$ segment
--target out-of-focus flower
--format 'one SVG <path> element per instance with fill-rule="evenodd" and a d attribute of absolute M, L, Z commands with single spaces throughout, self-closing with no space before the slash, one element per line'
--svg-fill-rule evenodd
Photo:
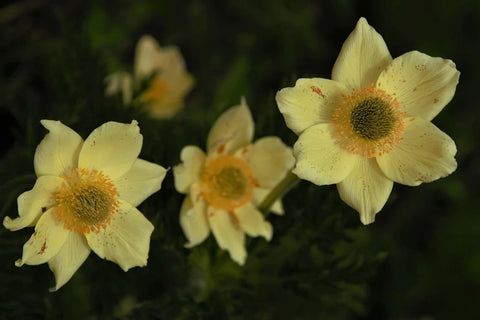
<path fill-rule="evenodd" d="M 359 212 L 361 221 L 365 224 L 371 223 L 387 201 L 394 182 L 414 186 L 446 176 L 453 172 L 457 165 L 455 160 L 456 148 L 454 141 L 430 122 L 453 97 L 460 74 L 452 61 L 440 58 L 435 58 L 416 51 L 406 53 L 393 60 L 382 37 L 361 17 L 355 29 L 345 42 L 333 68 L 331 80 L 319 78 L 297 80 L 295 87 L 282 89 L 277 93 L 276 101 L 288 127 L 300 136 L 294 146 L 294 155 L 297 161 L 294 173 L 301 178 L 319 185 L 336 184 L 342 200 Z"/>
<path fill-rule="evenodd" d="M 204 241 L 211 231 L 220 247 L 229 251 L 231 258 L 240 265 L 244 264 L 247 254 L 245 247 L 245 233 L 251 236 L 262 236 L 269 241 L 272 236 L 272 225 L 266 221 L 257 207 L 275 185 L 281 181 L 292 168 L 294 161 L 291 150 L 277 137 L 264 137 L 252 143 L 254 127 L 252 116 L 246 103 L 243 99 L 242 103 L 229 109 L 220 116 L 211 129 L 207 141 L 207 150 L 206 154 L 197 146 L 185 146 L 180 155 L 182 163 L 174 167 L 175 186 L 178 192 L 187 194 L 180 212 L 180 224 L 188 240 L 187 247 L 192 247 Z M 279 214 L 283 213 L 281 203 L 278 199 L 272 206 L 272 212 Z"/>
<path fill-rule="evenodd" d="M 139 96 L 139 101 L 146 105 L 152 117 L 157 118 L 165 118 L 173 116 L 176 113 L 184 106 L 184 96 L 190 91 L 194 84 L 194 79 L 186 70 L 185 63 L 179 50 L 175 47 L 168 47 L 162 48 L 154 38 L 148 35 L 144 35 L 138 42 L 135 55 L 133 76 L 126 72 L 117 72 L 112 74 L 107 77 L 107 83 L 106 94 L 109 95 L 120 93 L 122 94 L 124 104 L 129 104 L 132 100 L 136 88 L 141 88 L 144 83 L 148 80 L 148 86 Z"/>
<path fill-rule="evenodd" d="M 29 240 L 24 245 L 22 258 L 14 262 L 19 267 L 25 264 L 36 265 L 47 262 L 56 279 L 56 286 L 52 289 L 57 290 L 67 282 L 86 259 L 92 249 L 99 257 L 115 262 L 125 271 L 133 266 L 146 266 L 149 249 L 150 237 L 154 227 L 136 207 L 153 193 L 159 190 L 167 170 L 158 165 L 138 158 L 142 145 L 143 139 L 136 121 L 129 124 L 107 122 L 93 131 L 85 141 L 74 131 L 59 121 L 41 120 L 42 125 L 50 131 L 36 149 L 34 160 L 35 171 L 38 178 L 32 190 L 26 191 L 18 197 L 19 218 L 4 217 L 4 226 L 13 231 L 29 226 L 35 226 L 35 231 Z"/>

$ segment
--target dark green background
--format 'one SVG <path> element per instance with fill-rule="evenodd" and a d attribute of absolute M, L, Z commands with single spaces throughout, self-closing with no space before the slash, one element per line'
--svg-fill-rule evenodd
<path fill-rule="evenodd" d="M 297 137 L 286 127 L 274 101 L 275 91 L 293 84 L 298 77 L 328 77 L 343 42 L 362 15 L 383 36 L 393 57 L 415 50 L 453 60 L 462 74 L 454 100 L 432 121 L 456 141 L 458 168 L 450 177 L 414 188 L 396 185 L 386 205 L 372 225 L 362 226 L 355 211 L 341 202 L 334 186 L 318 187 L 302 180 L 284 199 L 286 213 L 284 217 L 268 216 L 274 227 L 274 237 L 270 243 L 257 239 L 248 240 L 249 257 L 244 267 L 236 266 L 211 238 L 194 250 L 183 249 L 185 240 L 178 224 L 178 212 L 183 197 L 174 191 L 171 170 L 167 176 L 160 191 L 138 207 L 157 226 L 152 237 L 149 263 L 146 268 L 135 268 L 125 273 L 115 264 L 100 259 L 93 253 L 67 284 L 55 294 L 47 291 L 55 282 L 47 265 L 15 267 L 13 262 L 21 256 L 22 246 L 34 230 L 30 227 L 15 233 L 0 228 L 0 319 L 368 319 L 480 319 L 480 215 L 477 204 L 480 197 L 479 105 L 480 5 L 478 0 L 302 1 L 271 0 L 221 1 L 127 1 L 105 2 L 76 0 L 60 2 L 38 0 L 3 3 L 0 8 L 0 105 L 2 145 L 0 165 L 0 216 L 16 216 L 16 197 L 34 185 L 33 157 L 35 148 L 46 132 L 39 122 L 40 118 L 60 120 L 85 137 L 96 127 L 109 120 L 127 122 L 137 119 L 145 139 L 141 157 L 168 167 L 178 164 L 180 150 L 184 145 L 194 144 L 204 148 L 208 130 L 217 116 L 245 95 L 256 122 L 255 138 L 276 134 L 291 146 Z M 189 70 L 196 79 L 196 86 L 186 99 L 186 108 L 171 120 L 157 121 L 148 118 L 142 108 L 124 108 L 119 97 L 104 98 L 104 76 L 119 70 L 131 71 L 136 41 L 145 33 L 151 34 L 163 45 L 176 45 L 181 49 Z"/>

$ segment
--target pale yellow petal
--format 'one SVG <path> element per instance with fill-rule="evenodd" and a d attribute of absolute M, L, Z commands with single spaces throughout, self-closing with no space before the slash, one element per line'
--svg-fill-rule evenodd
<path fill-rule="evenodd" d="M 247 147 L 241 155 L 251 167 L 255 178 L 261 188 L 271 188 L 278 184 L 293 167 L 295 160 L 293 157 L 292 149 L 288 147 L 277 137 L 263 137 L 255 142 L 255 143 Z"/>
<path fill-rule="evenodd" d="M 203 169 L 205 160 L 205 155 L 203 151 L 199 148 L 195 146 L 187 146 L 182 149 L 180 156 L 180 160 L 183 162 L 173 168 L 174 180 L 176 190 L 181 193 L 187 193 L 192 183 L 200 179 L 200 175 Z"/>
<path fill-rule="evenodd" d="M 136 266 L 145 266 L 147 262 L 150 243 L 150 237 L 155 227 L 143 215 L 140 211 L 126 202 L 120 200 L 118 211 L 115 215 L 113 220 L 108 224 L 106 228 L 97 233 L 93 232 L 85 234 L 88 243 L 90 247 L 99 257 L 115 262 L 125 271 Z"/>
<path fill-rule="evenodd" d="M 240 148 L 248 145 L 252 141 L 254 130 L 254 125 L 251 113 L 244 99 L 243 98 L 241 104 L 230 108 L 221 115 L 216 121 L 212 127 L 208 136 L 207 143 L 207 153 L 211 153 L 220 149 L 226 153 L 230 153 L 234 152 Z"/>
<path fill-rule="evenodd" d="M 54 274 L 56 282 L 55 287 L 51 288 L 51 291 L 56 291 L 69 281 L 74 274 L 84 262 L 87 258 L 91 250 L 87 243 L 84 235 L 70 232 L 65 242 L 57 254 L 51 259 L 48 262 L 49 267 Z"/>
<path fill-rule="evenodd" d="M 154 119 L 165 119 L 170 118 L 176 114 L 180 110 L 184 107 L 184 103 L 181 97 L 178 96 L 173 99 L 168 99 L 168 101 L 162 100 L 153 100 L 148 103 L 147 106 L 150 117 Z"/>
<path fill-rule="evenodd" d="M 248 235 L 253 237 L 260 236 L 264 237 L 268 241 L 270 241 L 272 237 L 273 231 L 272 225 L 267 221 L 265 221 L 264 217 L 261 212 L 254 207 L 250 201 L 244 205 L 240 207 L 234 209 L 234 216 L 238 221 L 239 226 L 245 231 Z"/>
<path fill-rule="evenodd" d="M 130 170 L 120 177 L 114 180 L 114 184 L 119 194 L 119 198 L 130 203 L 132 206 L 136 207 L 152 194 L 160 190 L 162 182 L 168 170 L 157 164 L 140 159 L 136 159 Z"/>
<path fill-rule="evenodd" d="M 25 264 L 32 265 L 36 265 L 44 263 L 48 261 L 57 254 L 65 242 L 70 231 L 65 228 L 63 224 L 56 217 L 55 207 L 48 210 L 41 216 L 36 225 L 35 231 L 28 241 L 24 245 L 22 259 L 17 260 L 15 264 L 19 267 Z"/>
<path fill-rule="evenodd" d="M 143 77 L 155 72 L 156 76 L 151 80 L 149 88 L 143 93 L 142 98 L 146 104 L 151 117 L 156 118 L 167 118 L 172 116 L 184 107 L 184 97 L 191 89 L 195 82 L 193 76 L 187 73 L 184 60 L 179 50 L 175 47 L 166 47 L 155 53 L 154 46 L 149 45 L 150 49 L 146 51 L 152 52 L 154 63 L 144 69 L 149 71 L 144 73 Z"/>
<path fill-rule="evenodd" d="M 33 226 L 44 212 L 56 205 L 55 194 L 60 191 L 64 181 L 62 178 L 54 176 L 41 176 L 36 182 L 32 190 L 27 191 L 21 194 L 17 199 L 19 217 L 12 219 L 9 216 L 5 217 L 3 223 L 6 228 L 12 231 L 18 230 L 28 226 Z"/>
<path fill-rule="evenodd" d="M 366 225 L 374 222 L 375 216 L 383 207 L 388 199 L 393 186 L 393 182 L 385 176 L 378 166 L 374 158 L 366 158 L 359 156 L 351 173 L 341 182 L 337 186 L 339 193 L 341 199 L 359 213 L 361 222 Z"/>
<path fill-rule="evenodd" d="M 170 79 L 174 81 L 181 77 L 185 76 L 186 65 L 185 67 L 185 62 L 180 51 L 177 47 L 173 46 L 169 46 L 162 49 L 161 55 L 163 64 L 161 68 L 165 71 L 161 73 L 165 78 Z"/>
<path fill-rule="evenodd" d="M 129 73 L 125 72 L 116 72 L 105 78 L 106 86 L 105 95 L 110 96 L 121 94 L 123 102 L 126 105 L 130 103 L 132 99 L 133 93 L 133 81 L 132 77 Z"/>
<path fill-rule="evenodd" d="M 79 167 L 91 170 L 95 169 L 101 171 L 112 179 L 119 177 L 131 169 L 139 154 L 142 146 L 143 138 L 139 131 L 138 123 L 134 120 L 129 124 L 114 122 L 108 122 L 95 129 L 86 139 L 79 156 Z"/>
<path fill-rule="evenodd" d="M 365 18 L 360 18 L 355 28 L 343 45 L 332 71 L 332 80 L 343 83 L 351 89 L 356 88 L 358 89 L 375 83 L 380 74 L 390 63 L 392 59 L 385 42 L 381 35 L 374 30 L 368 23 Z"/>
<path fill-rule="evenodd" d="M 351 172 L 355 162 L 355 155 L 340 146 L 336 140 L 333 125 L 329 124 L 317 124 L 305 130 L 300 136 L 294 146 L 294 156 L 297 161 L 296 166 L 292 172 L 302 179 L 307 180 L 315 184 L 320 185 L 336 184 L 345 179 Z"/>
<path fill-rule="evenodd" d="M 216 209 L 210 206 L 208 209 L 208 220 L 213 234 L 220 248 L 228 251 L 232 260 L 240 265 L 244 265 L 247 255 L 245 247 L 245 234 L 231 215 L 226 211 Z"/>
<path fill-rule="evenodd" d="M 188 241 L 185 245 L 185 247 L 190 248 L 197 245 L 201 243 L 208 237 L 210 233 L 210 229 L 207 218 L 207 213 L 206 204 L 203 199 L 196 199 L 193 205 L 192 203 L 191 197 L 187 195 L 181 207 L 179 221 L 180 219 L 180 225 Z"/>
<path fill-rule="evenodd" d="M 50 175 L 60 176 L 66 174 L 68 174 L 77 167 L 79 153 L 83 143 L 82 138 L 74 131 L 60 122 L 61 121 L 45 120 L 41 120 L 41 123 L 49 132 L 36 148 L 34 159 L 34 167 L 37 176 Z"/>
<path fill-rule="evenodd" d="M 152 118 L 160 119 L 165 118 L 169 118 L 173 116 L 177 113 L 185 106 L 184 97 L 193 86 L 194 82 L 194 78 L 186 74 L 182 79 L 178 79 L 176 82 L 168 83 L 168 91 L 163 94 L 157 99 L 153 99 L 148 101 L 147 106 L 149 113 Z"/>
<path fill-rule="evenodd" d="M 271 189 L 255 188 L 253 189 L 252 200 L 253 204 L 257 207 L 258 207 L 271 191 Z M 270 208 L 270 211 L 278 215 L 283 215 L 284 213 L 283 206 L 281 200 L 276 200 L 272 205 Z"/>
<path fill-rule="evenodd" d="M 135 53 L 134 64 L 134 76 L 136 79 L 140 79 L 151 76 L 154 71 L 158 71 L 162 65 L 162 56 L 161 49 L 158 43 L 154 38 L 149 35 L 145 35 L 140 38 L 137 44 Z"/>
<path fill-rule="evenodd" d="M 188 196 L 193 207 L 193 211 L 195 215 L 196 221 L 203 225 L 197 227 L 201 230 L 197 230 L 204 234 L 205 232 L 209 232 L 210 228 L 208 224 L 207 214 L 208 204 L 203 196 L 202 191 L 202 183 L 198 181 L 192 184 Z M 186 247 L 192 247 L 198 243 L 191 242 L 187 244 L 186 243 Z M 205 221 L 202 220 L 204 217 Z"/>
<path fill-rule="evenodd" d="M 408 116 L 420 116 L 427 120 L 433 119 L 453 97 L 459 80 L 460 73 L 456 68 L 454 63 L 450 60 L 430 56 L 416 51 L 411 51 L 395 59 L 381 74 L 377 83 L 377 87 L 381 88 L 398 100 Z"/>
<path fill-rule="evenodd" d="M 388 153 L 376 158 L 381 169 L 387 177 L 396 182 L 407 185 L 414 186 L 418 185 L 424 182 L 430 182 L 450 174 L 456 169 L 457 165 L 455 158 L 456 148 L 454 141 L 434 125 L 420 117 L 414 118 L 405 118 L 405 130 L 402 142 L 400 142 Z"/>
<path fill-rule="evenodd" d="M 277 92 L 276 96 L 276 100 L 278 107 L 284 118 L 287 126 L 298 135 L 307 128 L 315 124 L 322 123 L 331 122 L 335 108 L 338 104 L 341 97 L 342 93 L 348 93 L 347 89 L 342 83 L 326 79 L 318 78 L 310 79 L 298 79 L 294 87 L 285 88 Z"/>

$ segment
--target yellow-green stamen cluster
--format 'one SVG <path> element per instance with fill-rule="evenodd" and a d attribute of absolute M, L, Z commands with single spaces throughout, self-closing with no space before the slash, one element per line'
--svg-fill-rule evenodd
<path fill-rule="evenodd" d="M 101 229 L 106 227 L 111 220 L 113 213 L 117 211 L 118 207 L 118 202 L 117 197 L 119 194 L 111 180 L 100 171 L 94 170 L 78 169 L 77 167 L 71 174 L 64 177 L 65 181 L 60 192 L 56 194 L 56 199 L 57 203 L 56 212 L 57 217 L 64 225 L 64 227 L 77 233 L 99 232 Z"/>
<path fill-rule="evenodd" d="M 208 203 L 213 206 L 220 209 L 231 211 L 235 208 L 240 206 L 251 200 L 253 189 L 256 183 L 250 166 L 241 159 L 230 155 L 222 155 L 207 162 L 202 175 L 202 193 Z"/>
<path fill-rule="evenodd" d="M 404 112 L 400 111 L 400 105 L 398 101 L 384 91 L 372 86 L 368 86 L 361 89 L 355 89 L 350 95 L 344 95 L 337 106 L 333 116 L 333 122 L 338 140 L 341 145 L 352 153 L 361 155 L 368 158 L 379 156 L 392 150 L 394 145 L 402 140 Z"/>

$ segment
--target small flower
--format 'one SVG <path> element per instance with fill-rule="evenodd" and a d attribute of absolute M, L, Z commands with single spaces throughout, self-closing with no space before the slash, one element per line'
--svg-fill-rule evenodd
<path fill-rule="evenodd" d="M 122 93 L 123 100 L 124 104 L 128 104 L 132 101 L 134 89 L 141 87 L 143 82 L 150 80 L 148 88 L 139 96 L 140 101 L 146 104 L 152 117 L 157 118 L 164 118 L 171 117 L 183 107 L 184 103 L 183 98 L 190 91 L 194 84 L 194 78 L 186 72 L 185 63 L 179 50 L 175 47 L 169 47 L 161 48 L 156 40 L 152 36 L 145 35 L 138 42 L 135 55 L 133 78 L 128 72 L 116 72 L 107 77 L 107 83 L 106 94 L 110 95 Z"/>
<path fill-rule="evenodd" d="M 282 89 L 277 93 L 276 101 L 288 127 L 300 136 L 294 147 L 294 155 L 297 161 L 294 173 L 301 178 L 319 185 L 336 184 L 342 200 L 359 212 L 361 221 L 365 224 L 371 223 L 387 201 L 394 182 L 414 186 L 450 175 L 456 168 L 456 146 L 452 139 L 430 122 L 453 97 L 460 74 L 452 61 L 428 56 L 416 51 L 408 52 L 393 60 L 382 37 L 361 17 L 355 29 L 345 42 L 333 68 L 331 80 L 319 78 L 297 80 L 295 87 Z"/>
<path fill-rule="evenodd" d="M 180 223 L 188 241 L 185 247 L 192 247 L 204 241 L 211 230 L 219 246 L 223 249 L 228 250 L 232 259 L 243 266 L 247 255 L 245 247 L 245 233 L 253 237 L 262 236 L 267 240 L 271 239 L 273 230 L 270 223 L 266 221 L 257 207 L 275 185 L 283 179 L 293 166 L 294 160 L 290 149 L 277 137 L 264 137 L 252 143 L 254 127 L 252 116 L 246 103 L 243 99 L 241 104 L 229 109 L 221 115 L 211 129 L 207 141 L 207 154 L 195 146 L 187 146 L 183 148 L 180 157 L 183 163 L 174 167 L 175 186 L 178 192 L 187 194 L 180 212 Z M 272 212 L 279 214 L 284 213 L 279 199 L 272 207 Z"/>
<path fill-rule="evenodd" d="M 29 240 L 24 245 L 22 258 L 14 263 L 19 267 L 24 264 L 35 265 L 47 262 L 56 279 L 56 286 L 52 290 L 57 290 L 69 280 L 86 259 L 92 249 L 99 257 L 115 262 L 125 271 L 134 266 L 146 266 L 150 239 L 154 226 L 135 208 L 153 193 L 159 190 L 166 171 L 163 167 L 138 158 L 141 148 L 143 139 L 136 121 L 129 124 L 108 122 L 93 131 L 85 141 L 74 131 L 59 121 L 41 120 L 42 125 L 50 131 L 37 147 L 34 158 L 35 171 L 38 178 L 32 190 L 26 191 L 18 197 L 19 218 L 4 217 L 4 226 L 13 231 L 29 226 L 35 226 L 35 231 Z"/>

